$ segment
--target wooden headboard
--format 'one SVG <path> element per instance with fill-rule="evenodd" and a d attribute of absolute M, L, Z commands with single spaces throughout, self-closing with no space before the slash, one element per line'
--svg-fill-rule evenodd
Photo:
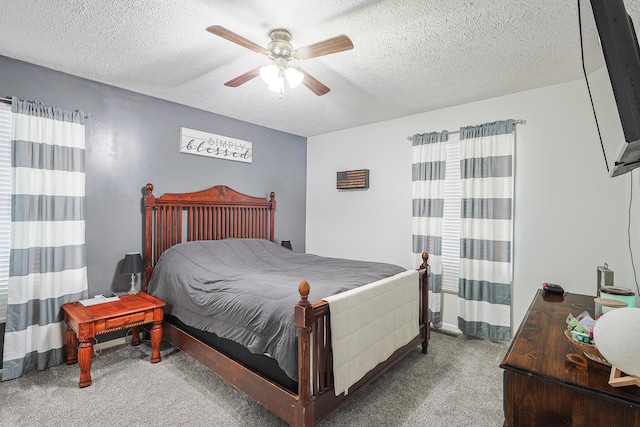
<path fill-rule="evenodd" d="M 148 182 L 144 198 L 145 208 L 145 234 L 144 241 L 145 274 L 144 289 L 146 291 L 153 269 L 161 254 L 167 249 L 176 244 L 187 241 L 206 240 L 217 240 L 227 238 L 258 238 L 274 241 L 274 223 L 276 203 L 274 191 L 270 193 L 270 199 L 250 196 L 238 192 L 226 186 L 218 185 L 202 191 L 186 193 L 166 193 L 157 198 L 153 194 L 153 185 Z"/>

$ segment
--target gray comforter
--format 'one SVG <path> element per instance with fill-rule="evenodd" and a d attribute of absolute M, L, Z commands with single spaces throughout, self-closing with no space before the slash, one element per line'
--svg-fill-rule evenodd
<path fill-rule="evenodd" d="M 331 258 L 293 252 L 267 240 L 253 239 L 228 239 L 216 241 L 200 241 L 177 244 L 164 252 L 154 269 L 149 286 L 149 292 L 167 303 L 166 313 L 177 317 L 186 324 L 241 344 L 256 354 L 269 353 L 291 379 L 297 380 L 297 330 L 293 322 L 295 304 L 300 300 L 298 285 L 301 280 L 307 280 L 311 284 L 310 302 L 394 275 L 406 270 L 396 265 Z"/>

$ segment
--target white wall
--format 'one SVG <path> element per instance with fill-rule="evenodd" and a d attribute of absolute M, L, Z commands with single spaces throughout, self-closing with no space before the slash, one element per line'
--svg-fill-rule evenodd
<path fill-rule="evenodd" d="M 406 138 L 412 134 L 444 130 L 456 130 L 460 127 L 505 119 L 524 119 L 527 123 L 516 126 L 516 168 L 513 306 L 513 333 L 517 329 L 537 289 L 546 281 L 558 283 L 570 292 L 594 295 L 596 283 L 596 267 L 606 262 L 615 273 L 616 284 L 632 286 L 626 233 L 629 175 L 611 179 L 607 175 L 584 81 L 567 83 L 345 130 L 308 138 L 306 251 L 320 255 L 389 262 L 412 268 L 411 243 L 411 143 Z M 370 189 L 358 191 L 336 191 L 336 171 L 370 168 Z M 457 324 L 455 304 L 446 304 L 444 322 Z"/>

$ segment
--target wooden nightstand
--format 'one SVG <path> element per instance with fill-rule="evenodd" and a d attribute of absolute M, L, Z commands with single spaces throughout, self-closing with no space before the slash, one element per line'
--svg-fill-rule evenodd
<path fill-rule="evenodd" d="M 132 346 L 140 345 L 139 332 L 140 325 L 144 324 L 153 323 L 150 333 L 150 337 L 152 349 L 151 364 L 161 361 L 160 346 L 162 339 L 162 331 L 163 309 L 165 303 L 143 292 L 135 294 L 121 296 L 119 300 L 89 306 L 85 306 L 78 302 L 65 303 L 62 307 L 65 313 L 67 358 L 65 362 L 69 365 L 79 362 L 80 368 L 79 388 L 90 386 L 92 382 L 90 372 L 94 353 L 93 346 L 93 341 L 96 335 L 128 328 L 132 328 Z"/>

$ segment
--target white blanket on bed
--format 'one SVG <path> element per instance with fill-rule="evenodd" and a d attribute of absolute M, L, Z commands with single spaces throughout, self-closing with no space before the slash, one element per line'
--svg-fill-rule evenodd
<path fill-rule="evenodd" d="M 377 281 L 369 285 L 350 290 L 324 299 L 329 303 L 332 341 L 335 394 L 347 393 L 349 388 L 358 381 L 369 371 L 392 355 L 397 349 L 406 344 L 419 334 L 419 271 L 409 270 L 388 278 Z"/>

